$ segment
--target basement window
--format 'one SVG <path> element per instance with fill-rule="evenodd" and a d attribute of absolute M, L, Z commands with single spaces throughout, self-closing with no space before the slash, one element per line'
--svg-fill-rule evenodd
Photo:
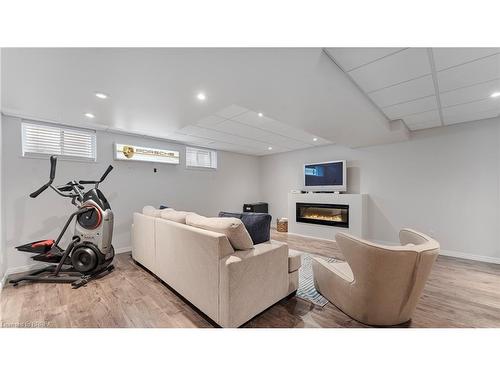
<path fill-rule="evenodd" d="M 217 152 L 213 150 L 201 149 L 200 148 L 186 147 L 186 167 L 191 168 L 216 169 L 217 169 Z"/>
<path fill-rule="evenodd" d="M 25 157 L 44 157 L 47 155 L 55 155 L 59 156 L 63 159 L 85 161 L 96 161 L 96 132 L 93 130 L 69 127 L 53 124 L 44 124 L 26 121 L 22 121 L 22 155 Z"/>

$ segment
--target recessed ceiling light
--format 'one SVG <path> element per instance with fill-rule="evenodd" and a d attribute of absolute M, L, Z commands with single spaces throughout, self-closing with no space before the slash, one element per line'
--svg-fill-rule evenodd
<path fill-rule="evenodd" d="M 91 113 L 85 113 L 85 115 L 87 118 L 91 118 L 91 119 L 95 118 L 95 115 Z"/>
<path fill-rule="evenodd" d="M 197 94 L 197 99 L 201 101 L 207 100 L 206 99 L 206 95 L 203 93 L 201 92 Z"/>
<path fill-rule="evenodd" d="M 500 97 L 500 92 L 495 92 L 491 94 L 491 98 L 493 98 Z"/>
<path fill-rule="evenodd" d="M 316 138 L 313 138 L 314 143 L 315 142 L 318 141 L 318 138 L 314 137 Z"/>
<path fill-rule="evenodd" d="M 268 150 L 272 150 L 273 149 L 270 145 L 268 148 Z"/>
<path fill-rule="evenodd" d="M 259 112 L 258 115 L 259 117 L 263 117 L 263 113 Z"/>
<path fill-rule="evenodd" d="M 108 95 L 104 93 L 98 92 L 96 92 L 95 95 L 97 98 L 102 99 L 107 99 L 108 97 Z"/>

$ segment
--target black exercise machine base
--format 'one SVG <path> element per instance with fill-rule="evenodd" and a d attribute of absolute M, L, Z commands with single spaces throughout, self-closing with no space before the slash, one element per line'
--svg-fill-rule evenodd
<path fill-rule="evenodd" d="M 81 272 L 76 271 L 72 268 L 64 269 L 60 271 L 60 276 L 54 276 L 57 266 L 52 265 L 36 270 L 30 273 L 8 281 L 15 287 L 22 281 L 28 281 L 44 283 L 71 283 L 73 289 L 76 289 L 87 284 L 90 280 L 96 279 L 111 273 L 114 269 L 114 265 L 110 265 L 92 274 L 82 276 Z M 42 274 L 46 273 L 46 275 Z"/>

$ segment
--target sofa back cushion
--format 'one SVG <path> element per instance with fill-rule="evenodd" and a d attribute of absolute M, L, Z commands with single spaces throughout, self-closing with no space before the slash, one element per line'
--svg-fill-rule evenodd
<path fill-rule="evenodd" d="M 160 214 L 161 210 L 156 208 L 152 206 L 144 206 L 142 212 L 144 215 L 154 217 L 160 217 Z"/>
<path fill-rule="evenodd" d="M 162 209 L 160 213 L 161 217 L 161 218 L 172 221 L 177 222 L 182 224 L 186 224 L 186 216 L 192 213 L 183 211 L 178 211 L 168 208 L 165 209 Z"/>
<path fill-rule="evenodd" d="M 271 224 L 272 216 L 266 213 L 241 213 L 219 212 L 219 217 L 230 217 L 239 218 L 243 223 L 249 234 L 252 239 L 254 245 L 261 243 L 266 242 L 270 240 L 270 228 Z"/>
<path fill-rule="evenodd" d="M 232 246 L 236 250 L 248 250 L 253 248 L 253 243 L 249 234 L 241 220 L 237 218 L 225 217 L 208 218 L 203 216 L 192 213 L 186 216 L 186 224 L 195 227 L 223 234 L 227 237 Z"/>

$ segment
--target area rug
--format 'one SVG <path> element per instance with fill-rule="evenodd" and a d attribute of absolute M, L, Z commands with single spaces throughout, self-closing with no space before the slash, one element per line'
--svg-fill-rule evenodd
<path fill-rule="evenodd" d="M 325 306 L 329 301 L 324 297 L 315 289 L 313 276 L 312 263 L 312 258 L 314 257 L 309 254 L 302 252 L 301 256 L 302 264 L 301 268 L 299 270 L 299 286 L 297 291 L 296 296 L 302 299 L 310 302 L 321 307 Z M 337 262 L 339 261 L 334 258 L 326 257 L 320 257 L 330 263 Z"/>

